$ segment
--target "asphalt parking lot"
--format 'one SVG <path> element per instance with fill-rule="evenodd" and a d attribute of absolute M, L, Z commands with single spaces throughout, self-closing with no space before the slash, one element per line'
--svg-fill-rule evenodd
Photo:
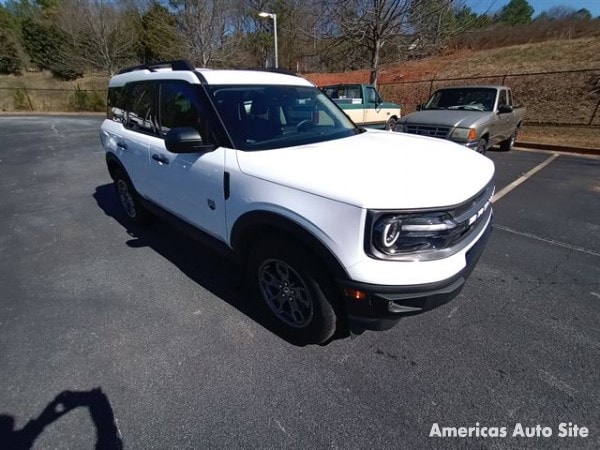
<path fill-rule="evenodd" d="M 106 170 L 98 136 L 101 117 L 0 117 L 0 391 L 0 449 L 8 442 L 35 442 L 34 448 L 94 448 L 97 438 L 106 443 L 119 434 L 126 448 L 562 448 L 600 448 L 600 158 L 560 155 L 495 202 L 495 230 L 482 258 L 459 298 L 437 310 L 401 321 L 396 328 L 333 341 L 326 346 L 294 347 L 264 328 L 247 305 L 236 268 L 198 244 L 173 234 L 168 226 L 157 222 L 147 229 L 131 228 L 121 213 Z M 550 158 L 552 153 L 515 151 L 488 153 L 496 166 L 497 193 Z M 442 427 L 506 427 L 507 438 L 429 437 L 435 423 Z M 511 437 L 516 425 L 551 428 L 551 437 Z M 559 437 L 559 424 L 568 423 L 589 429 L 588 437 Z"/>

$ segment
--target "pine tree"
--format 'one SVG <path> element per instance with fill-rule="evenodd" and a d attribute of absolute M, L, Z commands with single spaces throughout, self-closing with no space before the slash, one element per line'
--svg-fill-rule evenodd
<path fill-rule="evenodd" d="M 528 24 L 532 22 L 532 17 L 534 10 L 527 0 L 512 0 L 502 8 L 498 16 L 498 21 L 506 23 L 510 25 Z"/>
<path fill-rule="evenodd" d="M 21 62 L 15 43 L 12 41 L 4 30 L 0 30 L 0 74 L 12 74 L 19 75 L 21 72 Z"/>

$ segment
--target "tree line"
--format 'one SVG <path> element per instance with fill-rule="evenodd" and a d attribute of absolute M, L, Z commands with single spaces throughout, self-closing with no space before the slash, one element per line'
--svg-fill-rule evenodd
<path fill-rule="evenodd" d="M 50 70 L 57 79 L 73 80 L 88 72 L 111 75 L 124 66 L 166 60 L 185 58 L 202 67 L 229 68 L 263 67 L 271 64 L 273 53 L 273 21 L 259 16 L 260 11 L 277 14 L 278 52 L 280 67 L 299 72 L 339 71 L 369 68 L 371 83 L 376 83 L 380 66 L 388 62 L 426 56 L 438 52 L 454 36 L 503 24 L 511 25 L 526 24 L 536 20 L 593 20 L 589 11 L 556 6 L 533 18 L 533 9 L 527 0 L 512 0 L 496 13 L 477 14 L 459 0 L 125 0 L 7 0 L 0 8 L 0 74 L 19 74 L 28 69 Z"/>

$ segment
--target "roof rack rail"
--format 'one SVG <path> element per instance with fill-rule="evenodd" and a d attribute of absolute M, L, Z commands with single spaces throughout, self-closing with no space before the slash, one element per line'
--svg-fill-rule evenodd
<path fill-rule="evenodd" d="M 286 69 L 280 68 L 249 68 L 245 70 L 255 71 L 259 71 L 277 73 L 294 76 L 299 77 L 301 76 L 292 71 Z"/>
<path fill-rule="evenodd" d="M 139 65 L 126 68 L 119 71 L 118 74 L 126 73 L 138 70 L 149 70 L 153 72 L 157 69 L 162 68 L 170 68 L 174 71 L 185 71 L 187 70 L 192 71 L 196 68 L 187 60 L 172 60 L 170 61 L 158 62 L 154 63 L 146 64 Z"/>

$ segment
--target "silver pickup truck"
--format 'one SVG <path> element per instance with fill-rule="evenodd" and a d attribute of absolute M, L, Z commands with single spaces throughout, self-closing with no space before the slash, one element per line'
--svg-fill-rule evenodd
<path fill-rule="evenodd" d="M 499 144 L 502 151 L 509 151 L 513 146 L 524 118 L 525 108 L 514 106 L 512 93 L 509 87 L 501 86 L 468 86 L 444 88 L 435 91 L 428 101 L 418 107 L 419 111 L 406 115 L 400 119 L 395 127 L 395 131 L 448 139 L 473 149 L 482 154 L 494 145 Z"/>

